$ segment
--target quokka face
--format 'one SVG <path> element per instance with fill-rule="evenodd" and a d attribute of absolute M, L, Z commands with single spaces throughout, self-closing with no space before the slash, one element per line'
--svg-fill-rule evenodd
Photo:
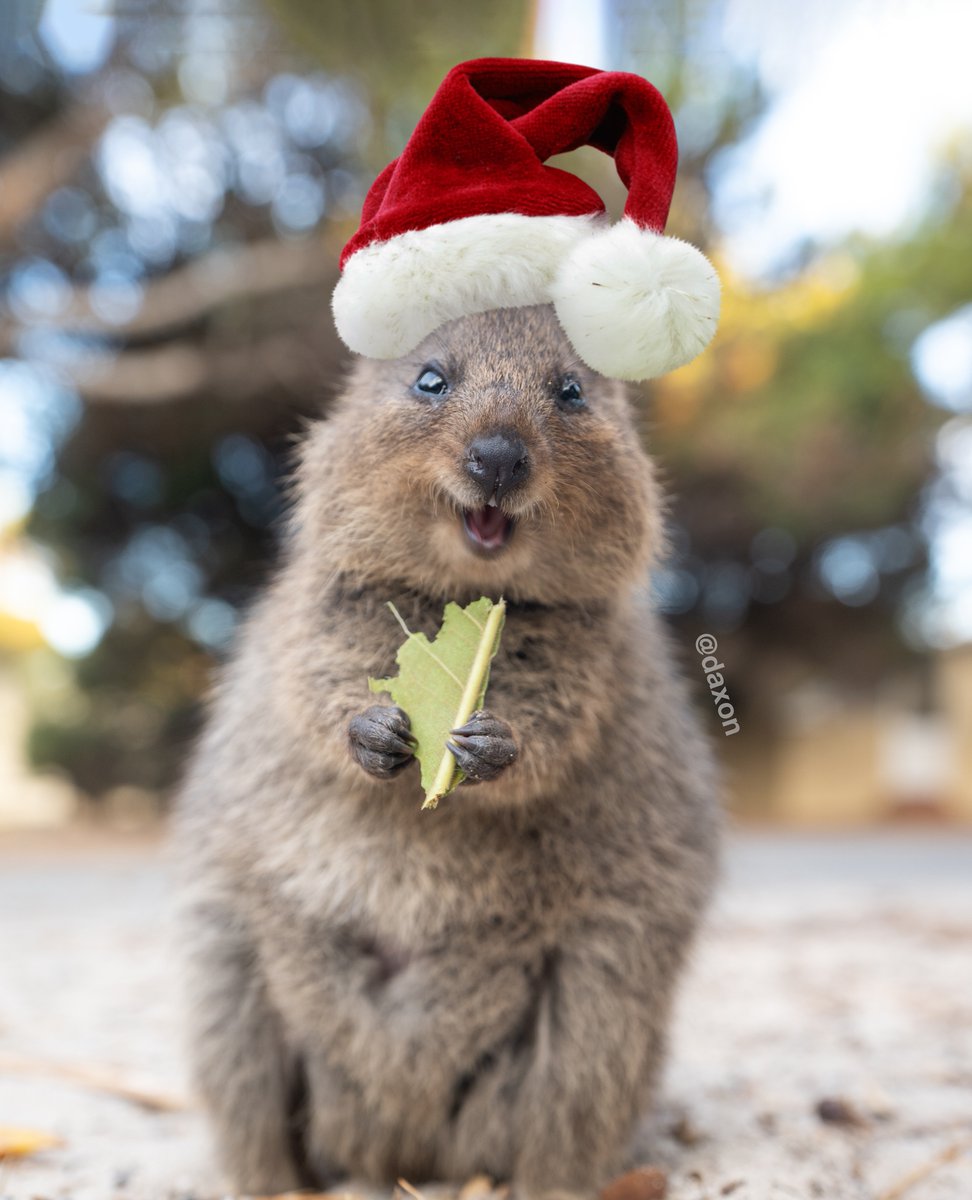
<path fill-rule="evenodd" d="M 550 308 L 504 309 L 458 320 L 437 331 L 406 358 L 390 361 L 358 360 L 334 415 L 312 436 L 303 465 L 306 516 L 329 541 L 337 536 L 342 567 L 370 577 L 398 579 L 432 593 L 452 596 L 483 593 L 546 603 L 599 599 L 644 573 L 657 540 L 658 506 L 650 461 L 638 443 L 625 386 L 596 374 L 576 359 Z"/>
<path fill-rule="evenodd" d="M 650 460 L 640 448 L 625 387 L 578 364 L 550 308 L 487 312 L 446 325 L 404 360 L 357 360 L 331 414 L 309 431 L 297 482 L 293 524 L 275 578 L 245 621 L 183 788 L 176 819 L 190 1041 L 197 1087 L 209 1114 L 219 1155 L 236 1189 L 251 1195 L 333 1187 L 343 1180 L 509 1179 L 519 1200 L 588 1199 L 629 1161 L 631 1138 L 651 1099 L 663 1056 L 672 992 L 713 883 L 719 822 L 712 764 L 643 584 L 662 524 Z M 400 711 L 379 703 L 367 680 L 391 673 L 400 634 L 386 606 L 392 600 L 412 629 L 435 630 L 446 600 L 465 602 L 483 594 L 508 600 L 506 624 L 478 725 L 463 743 L 479 766 L 433 813 L 421 811 L 422 790 Z"/>

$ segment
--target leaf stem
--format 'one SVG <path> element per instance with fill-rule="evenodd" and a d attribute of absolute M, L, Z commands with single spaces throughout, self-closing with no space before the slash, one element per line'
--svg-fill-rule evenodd
<path fill-rule="evenodd" d="M 413 637 L 412 633 L 409 629 L 404 619 L 392 601 L 387 601 L 387 606 L 391 611 L 395 618 L 407 637 Z"/>
<path fill-rule="evenodd" d="M 505 599 L 501 598 L 489 611 L 452 728 L 458 728 L 465 724 L 476 708 L 496 646 L 505 616 Z M 423 805 L 423 809 L 436 807 L 440 798 L 446 795 L 450 789 L 457 766 L 454 756 L 446 749 L 432 787 Z"/>

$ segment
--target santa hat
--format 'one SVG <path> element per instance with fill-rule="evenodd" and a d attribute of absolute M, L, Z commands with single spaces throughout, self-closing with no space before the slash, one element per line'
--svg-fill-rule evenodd
<path fill-rule="evenodd" d="M 719 282 L 713 267 L 695 247 L 663 234 L 675 180 L 677 149 L 671 113 L 659 92 L 640 76 L 544 61 L 480 58 L 451 69 L 415 129 L 403 153 L 380 174 L 365 199 L 360 228 L 344 249 L 332 306 L 338 331 L 350 349 L 368 357 L 391 358 L 406 354 L 443 322 L 489 309 L 551 303 L 577 353 L 591 367 L 608 376 L 643 381 L 693 360 L 714 335 L 719 309 Z M 611 225 L 597 193 L 575 175 L 543 164 L 550 156 L 588 144 L 610 154 L 628 193 L 622 221 Z"/>

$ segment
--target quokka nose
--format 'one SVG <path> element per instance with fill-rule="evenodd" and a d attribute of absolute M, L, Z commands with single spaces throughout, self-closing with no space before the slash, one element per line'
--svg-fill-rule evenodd
<path fill-rule="evenodd" d="M 503 496 L 528 478 L 530 471 L 530 459 L 528 450 L 520 437 L 512 430 L 500 430 L 475 438 L 467 448 L 465 458 L 465 470 L 472 480 L 481 487 L 486 501 L 493 500 L 499 504 Z"/>

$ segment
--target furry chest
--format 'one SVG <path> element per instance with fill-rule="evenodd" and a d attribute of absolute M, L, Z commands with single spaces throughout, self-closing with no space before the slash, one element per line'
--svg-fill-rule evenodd
<path fill-rule="evenodd" d="M 326 821 L 293 846 L 290 860 L 268 863 L 262 890 L 277 919 L 288 925 L 299 924 L 325 937 L 341 930 L 357 943 L 361 952 L 373 957 L 376 977 L 396 975 L 402 962 L 425 954 L 438 955 L 444 946 L 481 945 L 496 938 L 506 945 L 524 940 L 555 945 L 565 930 L 590 909 L 593 872 L 582 855 L 542 827 L 506 828 L 498 819 L 462 824 L 461 812 L 410 813 L 403 829 L 382 806 L 362 821 Z"/>

